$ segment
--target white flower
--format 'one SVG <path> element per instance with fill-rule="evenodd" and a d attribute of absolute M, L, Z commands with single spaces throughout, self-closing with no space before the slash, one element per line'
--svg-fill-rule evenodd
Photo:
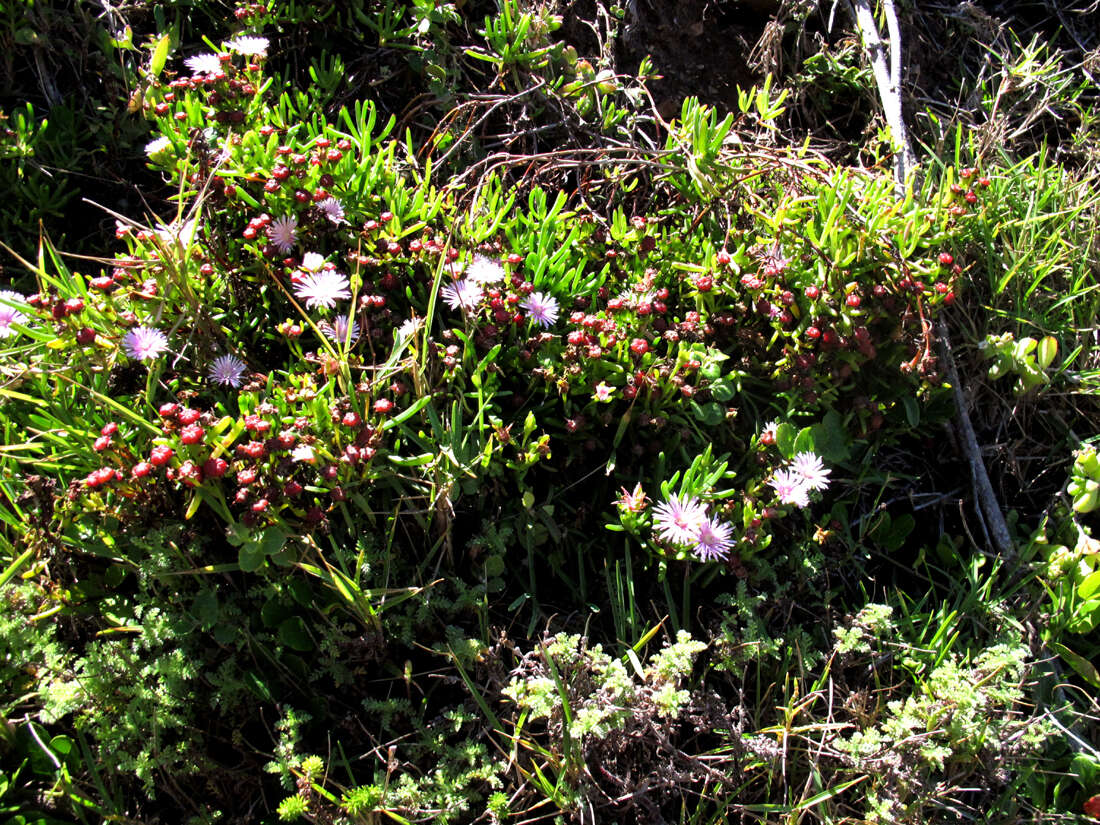
<path fill-rule="evenodd" d="M 494 283 L 500 281 L 505 275 L 505 269 L 498 263 L 480 255 L 475 255 L 473 260 L 466 270 L 467 277 L 480 284 Z"/>
<path fill-rule="evenodd" d="M 266 56 L 269 45 L 268 39 L 261 36 L 257 36 L 241 35 L 227 42 L 226 46 L 232 51 L 242 55 L 249 56 L 263 57 Z"/>
<path fill-rule="evenodd" d="M 217 54 L 207 53 L 202 53 L 185 59 L 185 64 L 190 71 L 195 75 L 204 74 L 215 74 L 222 71 L 222 62 Z"/>
<path fill-rule="evenodd" d="M 172 142 L 166 136 L 160 136 L 146 144 L 145 151 L 146 155 L 151 158 L 172 148 Z"/>
<path fill-rule="evenodd" d="M 308 272 L 319 272 L 324 265 L 325 261 L 324 257 L 315 252 L 306 252 L 302 259 L 301 268 Z"/>
<path fill-rule="evenodd" d="M 595 388 L 594 398 L 600 403 L 609 401 L 615 389 L 602 380 Z"/>
<path fill-rule="evenodd" d="M 414 316 L 404 321 L 397 330 L 398 341 L 403 341 L 414 335 L 423 325 L 423 319 L 417 316 Z"/>
<path fill-rule="evenodd" d="M 444 300 L 452 310 L 461 308 L 464 312 L 473 308 L 481 298 L 483 293 L 480 286 L 469 280 L 460 280 L 442 288 L 441 293 Z"/>
<path fill-rule="evenodd" d="M 331 309 L 335 307 L 337 301 L 350 298 L 349 281 L 345 275 L 334 270 L 325 269 L 318 273 L 307 273 L 294 287 L 295 295 L 306 302 L 307 309 L 320 306 Z"/>
<path fill-rule="evenodd" d="M 728 559 L 732 530 L 730 526 L 714 519 L 705 519 L 699 526 L 696 533 L 696 543 L 694 549 L 695 554 L 704 561 Z"/>
<path fill-rule="evenodd" d="M 304 444 L 299 444 L 293 450 L 291 455 L 293 461 L 312 464 L 316 462 L 316 454 L 311 446 Z"/>

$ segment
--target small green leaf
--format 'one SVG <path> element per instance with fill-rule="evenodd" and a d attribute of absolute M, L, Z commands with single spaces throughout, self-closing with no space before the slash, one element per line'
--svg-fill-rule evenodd
<path fill-rule="evenodd" d="M 806 427 L 799 432 L 793 444 L 793 454 L 795 455 L 806 452 L 816 453 L 816 445 L 812 427 Z"/>
<path fill-rule="evenodd" d="M 920 422 L 921 414 L 919 404 L 915 398 L 910 396 L 903 396 L 903 402 L 907 423 L 912 428 L 916 428 Z"/>
<path fill-rule="evenodd" d="M 313 650 L 314 646 L 302 617 L 294 616 L 283 621 L 279 626 L 278 635 L 281 642 L 296 650 L 304 652 Z"/>
<path fill-rule="evenodd" d="M 693 401 L 690 406 L 693 413 L 700 422 L 709 427 L 715 427 L 721 424 L 725 419 L 725 409 L 719 404 L 715 402 L 711 402 L 701 405 L 697 402 Z"/>
<path fill-rule="evenodd" d="M 795 455 L 794 444 L 797 432 L 791 424 L 784 422 L 777 426 L 776 431 L 776 446 L 782 456 L 786 459 L 791 459 Z"/>
<path fill-rule="evenodd" d="M 1043 369 L 1047 369 L 1053 361 L 1057 353 L 1058 347 L 1057 339 L 1051 336 L 1046 336 L 1039 342 L 1037 356 L 1039 367 Z"/>
<path fill-rule="evenodd" d="M 165 65 L 170 50 L 171 38 L 170 34 L 164 34 L 158 41 L 155 47 L 151 58 L 150 67 L 150 72 L 153 77 L 157 77 L 162 71 Z"/>
<path fill-rule="evenodd" d="M 1075 653 L 1059 643 L 1053 641 L 1050 645 L 1051 649 L 1070 665 L 1086 682 L 1095 688 L 1100 689 L 1100 673 L 1092 663 L 1084 657 Z"/>
<path fill-rule="evenodd" d="M 262 545 L 258 542 L 247 542 L 240 547 L 238 559 L 241 570 L 245 572 L 253 572 L 257 570 L 264 564 L 267 554 L 263 552 Z"/>
<path fill-rule="evenodd" d="M 1089 600 L 1100 588 L 1100 569 L 1089 574 L 1077 587 L 1077 594 L 1083 600 Z"/>
<path fill-rule="evenodd" d="M 195 598 L 192 603 L 191 610 L 192 615 L 199 621 L 204 628 L 209 628 L 215 625 L 220 613 L 217 594 L 213 589 L 203 589 Z"/>

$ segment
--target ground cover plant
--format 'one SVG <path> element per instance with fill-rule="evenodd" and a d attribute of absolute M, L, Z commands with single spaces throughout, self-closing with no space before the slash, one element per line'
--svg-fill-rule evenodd
<path fill-rule="evenodd" d="M 949 14 L 857 4 L 674 4 L 356 0 L 350 3 L 127 4 L 15 4 L 3 12 L 6 230 L 0 308 L 0 551 L 0 810 L 9 822 L 1077 822 L 1100 815 L 1100 756 L 1096 749 L 1099 464 L 1095 448 L 1097 227 L 1094 7 L 970 4 Z M 880 34 L 913 74 L 892 101 L 875 41 Z M 957 66 L 921 56 L 952 37 L 961 42 Z M 685 58 L 711 49 L 715 82 Z M 715 42 L 743 43 L 736 61 Z"/>

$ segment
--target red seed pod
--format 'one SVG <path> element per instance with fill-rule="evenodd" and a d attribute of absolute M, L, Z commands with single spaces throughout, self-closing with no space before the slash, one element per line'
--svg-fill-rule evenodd
<path fill-rule="evenodd" d="M 185 408 L 178 411 L 176 418 L 181 425 L 190 425 L 195 423 L 200 419 L 201 414 L 198 410 L 191 408 Z"/>
<path fill-rule="evenodd" d="M 110 435 L 100 435 L 95 441 L 93 445 L 94 450 L 98 452 L 104 451 L 110 447 L 112 442 Z"/>
<path fill-rule="evenodd" d="M 641 356 L 649 352 L 650 347 L 646 340 L 640 338 L 636 338 L 631 341 L 630 348 L 631 352 L 638 356 Z"/>
<path fill-rule="evenodd" d="M 372 408 L 375 413 L 385 415 L 390 413 L 394 408 L 394 402 L 388 399 L 380 398 L 374 402 Z"/>
<path fill-rule="evenodd" d="M 694 279 L 694 284 L 697 290 L 701 292 L 709 292 L 713 287 L 713 279 L 709 276 L 701 276 Z"/>
<path fill-rule="evenodd" d="M 291 497 L 295 497 L 301 494 L 304 488 L 300 483 L 294 480 L 290 480 L 284 485 L 283 490 L 284 495 Z"/>
<path fill-rule="evenodd" d="M 360 425 L 362 421 L 359 415 L 353 411 L 349 411 L 343 415 L 342 424 L 347 427 L 355 427 Z"/>
<path fill-rule="evenodd" d="M 253 467 L 246 467 L 237 472 L 236 477 L 237 483 L 241 486 L 246 486 L 255 482 L 258 477 L 258 470 Z"/>
<path fill-rule="evenodd" d="M 205 434 L 204 428 L 199 425 L 195 424 L 186 426 L 180 431 L 180 440 L 182 444 L 189 445 L 195 444 L 201 442 Z"/>
<path fill-rule="evenodd" d="M 939 263 L 944 266 L 949 266 L 954 263 L 954 259 L 952 254 L 947 252 L 941 252 L 938 257 Z"/>
<path fill-rule="evenodd" d="M 153 466 L 150 462 L 142 461 L 134 465 L 131 470 L 131 474 L 133 478 L 142 478 L 150 474 L 153 470 Z"/>
<path fill-rule="evenodd" d="M 510 253 L 506 259 L 507 263 L 514 265 L 518 265 L 522 263 L 524 259 L 523 256 L 516 253 Z"/>
<path fill-rule="evenodd" d="M 102 276 L 90 279 L 89 284 L 93 288 L 101 290 L 109 290 L 115 286 L 115 279 L 111 276 Z"/>
<path fill-rule="evenodd" d="M 228 463 L 225 459 L 218 457 L 210 457 L 203 465 L 203 472 L 206 477 L 211 478 L 219 478 L 225 475 L 229 467 Z"/>
<path fill-rule="evenodd" d="M 978 203 L 978 196 L 973 190 L 969 190 L 965 193 L 964 198 L 967 203 L 972 205 Z"/>
<path fill-rule="evenodd" d="M 269 501 L 265 498 L 260 498 L 251 505 L 251 509 L 253 513 L 261 513 L 267 510 L 269 506 Z"/>
<path fill-rule="evenodd" d="M 717 263 L 721 265 L 728 265 L 732 259 L 730 253 L 724 248 L 718 251 L 716 258 Z"/>
<path fill-rule="evenodd" d="M 814 285 L 806 286 L 804 293 L 807 298 L 811 300 L 815 300 L 818 299 L 821 293 L 820 288 Z"/>
<path fill-rule="evenodd" d="M 174 451 L 170 447 L 163 445 L 157 445 L 151 451 L 149 461 L 153 466 L 159 467 L 168 463 L 174 455 Z"/>
<path fill-rule="evenodd" d="M 93 343 L 96 338 L 96 334 L 95 330 L 89 327 L 85 327 L 78 330 L 75 336 L 78 343 L 82 345 L 88 345 Z"/>
<path fill-rule="evenodd" d="M 805 336 L 811 340 L 818 340 L 821 336 L 821 331 L 818 327 L 814 326 L 809 326 L 805 331 Z"/>
<path fill-rule="evenodd" d="M 854 292 L 849 294 L 846 298 L 846 302 L 847 306 L 854 309 L 859 307 L 861 303 L 860 296 Z"/>

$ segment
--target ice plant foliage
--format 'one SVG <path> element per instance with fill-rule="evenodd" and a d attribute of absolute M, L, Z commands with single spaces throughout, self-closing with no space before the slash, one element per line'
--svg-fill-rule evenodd
<path fill-rule="evenodd" d="M 224 354 L 215 359 L 209 368 L 208 377 L 212 382 L 237 389 L 242 385 L 247 368 L 243 361 L 232 354 Z"/>
<path fill-rule="evenodd" d="M 351 297 L 348 278 L 343 274 L 331 269 L 323 269 L 319 272 L 311 272 L 304 275 L 294 287 L 295 295 L 305 301 L 307 308 L 322 307 L 332 309 L 339 300 L 345 300 Z"/>
<path fill-rule="evenodd" d="M 143 326 L 138 326 L 128 332 L 123 338 L 122 343 L 127 355 L 132 359 L 142 361 L 154 360 L 167 350 L 168 346 L 167 336 L 159 329 Z"/>

